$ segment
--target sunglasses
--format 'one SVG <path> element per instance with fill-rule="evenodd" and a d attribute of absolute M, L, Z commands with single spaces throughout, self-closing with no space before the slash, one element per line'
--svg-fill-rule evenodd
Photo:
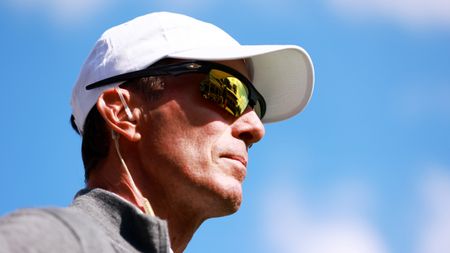
<path fill-rule="evenodd" d="M 202 97 L 214 103 L 236 117 L 240 116 L 244 113 L 245 109 L 249 106 L 253 109 L 260 119 L 262 119 L 266 110 L 265 100 L 248 79 L 239 72 L 227 66 L 217 63 L 202 61 L 191 61 L 165 65 L 154 65 L 142 70 L 122 74 L 99 81 L 86 86 L 86 90 L 90 90 L 110 84 L 125 81 L 132 79 L 153 76 L 157 76 L 170 75 L 175 76 L 192 73 L 202 73 L 206 74 L 205 79 L 200 82 L 200 90 Z"/>

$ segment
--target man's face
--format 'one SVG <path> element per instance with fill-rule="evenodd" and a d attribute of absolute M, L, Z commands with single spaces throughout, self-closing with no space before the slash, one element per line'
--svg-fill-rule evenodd
<path fill-rule="evenodd" d="M 142 120 L 138 127 L 142 137 L 137 144 L 140 162 L 147 174 L 144 181 L 150 192 L 163 198 L 157 201 L 176 208 L 182 208 L 183 212 L 205 212 L 204 216 L 210 217 L 226 215 L 235 212 L 239 207 L 242 200 L 242 183 L 246 174 L 248 158 L 248 147 L 262 138 L 264 134 L 264 127 L 254 111 L 249 108 L 237 119 L 222 108 L 203 98 L 200 93 L 199 83 L 205 78 L 205 74 L 185 74 L 187 75 L 164 77 L 165 87 L 164 95 L 157 102 L 147 102 L 148 106 L 144 106 L 142 110 Z M 248 77 L 248 71 L 243 61 L 221 61 L 220 63 L 231 67 Z"/>

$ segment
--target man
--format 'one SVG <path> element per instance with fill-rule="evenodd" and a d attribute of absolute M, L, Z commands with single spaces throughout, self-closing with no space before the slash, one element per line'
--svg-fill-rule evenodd
<path fill-rule="evenodd" d="M 183 252 L 195 232 L 204 220 L 235 213 L 242 201 L 242 186 L 248 162 L 248 149 L 265 135 L 263 122 L 273 122 L 286 119 L 300 112 L 308 103 L 313 87 L 313 68 L 308 53 L 296 46 L 242 46 L 218 27 L 183 15 L 163 12 L 148 14 L 107 30 L 97 42 L 82 68 L 72 94 L 72 124 L 83 138 L 82 151 L 87 187 L 78 193 L 72 205 L 67 208 L 27 209 L 12 214 L 0 220 L 0 252 Z"/>

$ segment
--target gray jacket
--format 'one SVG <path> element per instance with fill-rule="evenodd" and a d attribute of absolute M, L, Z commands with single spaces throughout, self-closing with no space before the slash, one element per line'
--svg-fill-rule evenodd
<path fill-rule="evenodd" d="M 122 252 L 136 252 L 169 253 L 170 249 L 167 225 L 165 221 L 144 214 L 130 203 L 113 193 L 100 189 L 80 190 L 70 207 L 61 208 L 23 209 L 10 214 L 0 219 L 0 252 L 34 253 L 43 252 L 47 253 L 58 252 L 94 252 L 99 253 Z"/>

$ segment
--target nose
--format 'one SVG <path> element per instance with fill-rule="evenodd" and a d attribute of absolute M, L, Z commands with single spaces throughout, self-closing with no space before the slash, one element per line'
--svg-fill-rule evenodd
<path fill-rule="evenodd" d="M 265 133 L 265 128 L 261 121 L 255 112 L 251 108 L 247 108 L 247 110 L 237 119 L 233 122 L 232 127 L 232 135 L 236 138 L 243 140 L 246 144 L 247 148 L 254 144 L 262 139 Z"/>

